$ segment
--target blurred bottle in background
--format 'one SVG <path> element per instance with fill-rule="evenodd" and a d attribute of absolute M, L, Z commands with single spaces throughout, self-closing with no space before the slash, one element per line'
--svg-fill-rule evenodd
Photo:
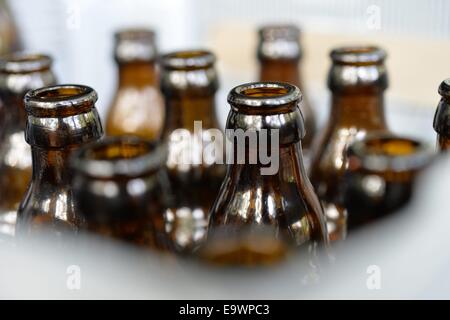
<path fill-rule="evenodd" d="M 299 28 L 293 25 L 268 25 L 259 29 L 259 40 L 257 54 L 260 64 L 260 70 L 259 81 L 277 81 L 290 83 L 295 85 L 301 89 L 303 94 L 303 81 L 299 67 L 300 65 L 303 51 L 300 42 L 300 32 Z M 304 152 L 308 151 L 311 145 L 314 136 L 316 132 L 316 125 L 314 113 L 306 96 L 304 94 L 301 106 L 300 106 L 304 119 L 306 135 L 302 141 L 302 148 Z"/>
<path fill-rule="evenodd" d="M 6 54 L 20 50 L 20 44 L 18 34 L 12 17 L 9 9 L 7 5 L 7 1 L 3 0 L 0 0 L 0 55 Z"/>
<path fill-rule="evenodd" d="M 225 173 L 223 145 L 216 141 L 211 144 L 213 131 L 221 134 L 215 112 L 215 94 L 218 88 L 218 79 L 215 67 L 215 57 L 210 51 L 181 51 L 167 54 L 162 57 L 162 73 L 161 86 L 164 96 L 166 108 L 166 116 L 162 139 L 168 146 L 167 168 L 174 195 L 172 208 L 166 213 L 166 229 L 178 251 L 188 252 L 196 248 L 205 239 L 208 221 L 208 213 L 216 197 Z M 204 149 L 206 145 L 217 146 L 218 153 L 208 157 Z"/>
<path fill-rule="evenodd" d="M 162 96 L 159 89 L 159 83 L 158 72 L 156 63 L 157 55 L 157 50 L 155 40 L 155 35 L 153 31 L 144 29 L 130 29 L 120 31 L 115 34 L 115 39 L 114 56 L 118 66 L 119 76 L 119 81 L 117 91 L 115 95 L 114 100 L 107 116 L 106 133 L 111 136 L 126 135 L 134 135 L 145 139 L 154 141 L 158 139 L 160 136 L 164 120 L 164 106 Z"/>
<path fill-rule="evenodd" d="M 295 246 L 307 249 L 311 255 L 317 247 L 328 243 L 324 214 L 305 170 L 300 142 L 305 134 L 301 112 L 298 105 L 301 100 L 301 94 L 298 88 L 290 84 L 278 82 L 262 82 L 241 85 L 232 89 L 227 98 L 231 106 L 227 123 L 227 138 L 232 145 L 233 154 L 223 184 L 211 212 L 208 235 L 213 235 L 218 228 L 225 226 L 231 230 L 235 227 L 263 225 L 271 226 L 276 230 L 275 235 L 286 238 Z M 229 136 L 230 129 L 235 135 Z M 230 148 L 227 148 L 227 157 L 231 157 L 228 153 Z M 242 135 L 238 132 L 243 132 L 249 136 Z"/>
<path fill-rule="evenodd" d="M 433 126 L 437 134 L 437 145 L 440 150 L 445 151 L 450 149 L 450 78 L 442 82 L 439 88 L 439 93 L 442 97 L 437 108 L 434 118 Z"/>
<path fill-rule="evenodd" d="M 75 201 L 81 218 L 84 222 L 83 228 L 102 235 L 128 241 L 141 246 L 163 250 L 170 250 L 170 244 L 165 235 L 164 213 L 168 206 L 169 184 L 168 178 L 164 169 L 167 153 L 164 145 L 151 143 L 138 137 L 108 137 L 101 141 L 89 144 L 74 153 L 71 162 L 74 175 L 72 183 Z"/>
<path fill-rule="evenodd" d="M 79 85 L 61 85 L 42 88 L 27 92 L 24 100 L 26 109 L 28 115 L 25 136 L 27 143 L 31 146 L 33 165 L 31 182 L 18 210 L 16 230 L 17 236 L 25 237 L 41 231 L 57 236 L 63 232 L 76 232 L 78 227 L 81 223 L 73 197 L 73 193 L 71 185 L 72 172 L 69 168 L 69 158 L 72 152 L 84 144 L 98 139 L 102 136 L 103 132 L 99 116 L 95 107 L 97 94 L 92 88 Z"/>
<path fill-rule="evenodd" d="M 314 143 L 313 155 L 310 176 L 316 191 L 323 204 L 327 218 L 327 226 L 331 240 L 335 240 L 345 238 L 346 230 L 346 212 L 338 198 L 340 182 L 347 166 L 346 150 L 350 144 L 371 132 L 387 130 L 384 108 L 384 92 L 388 85 L 388 78 L 384 61 L 387 55 L 381 48 L 366 46 L 360 47 L 343 47 L 335 49 L 331 53 L 332 64 L 328 77 L 328 86 L 332 93 L 332 104 L 328 122 L 322 133 Z"/>
<path fill-rule="evenodd" d="M 347 211 L 347 225 L 349 230 L 371 222 L 388 215 L 398 210 L 408 203 L 413 195 L 414 182 L 416 175 L 429 164 L 434 154 L 428 145 L 416 140 L 389 134 L 371 134 L 365 138 L 352 144 L 347 150 L 348 166 L 342 182 L 343 203 Z"/>
<path fill-rule="evenodd" d="M 31 172 L 32 160 L 30 147 L 25 140 L 24 132 L 27 118 L 23 100 L 25 93 L 29 90 L 55 84 L 56 80 L 51 68 L 52 60 L 49 56 L 37 54 L 14 53 L 0 57 L 0 98 L 2 106 L 0 110 L 0 230 L 0 236 L 14 236 L 16 213 L 20 203 L 26 191 L 31 178 Z"/>

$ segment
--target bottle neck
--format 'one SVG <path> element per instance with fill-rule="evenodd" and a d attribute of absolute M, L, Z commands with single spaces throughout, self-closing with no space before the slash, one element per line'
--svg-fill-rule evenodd
<path fill-rule="evenodd" d="M 37 185 L 45 185 L 47 190 L 53 190 L 57 191 L 63 189 L 69 188 L 71 180 L 71 170 L 69 170 L 69 158 L 73 148 L 55 149 L 46 149 L 36 146 L 32 146 L 32 184 Z"/>
<path fill-rule="evenodd" d="M 295 85 L 299 87 L 301 86 L 301 79 L 299 67 L 299 60 L 295 59 L 287 60 L 288 59 L 280 60 L 266 60 L 261 60 L 260 73 L 260 81 L 276 81 L 287 82 Z"/>
<path fill-rule="evenodd" d="M 135 87 L 156 86 L 157 84 L 158 78 L 156 66 L 154 62 L 131 62 L 119 64 L 119 87 L 127 87 L 131 86 Z"/>
<path fill-rule="evenodd" d="M 229 165 L 228 176 L 238 177 L 237 184 L 242 183 L 254 184 L 260 187 L 261 181 L 265 181 L 274 187 L 280 187 L 286 183 L 295 183 L 300 187 L 304 187 L 308 180 L 306 171 L 304 164 L 301 145 L 300 141 L 280 146 L 275 153 L 269 150 L 257 148 L 247 148 L 245 155 L 245 164 L 239 164 L 237 147 L 234 145 L 234 158 L 233 164 Z M 265 165 L 261 164 L 259 156 L 262 154 L 267 156 L 269 160 Z M 251 162 L 252 156 L 254 160 L 257 156 L 257 163 Z M 270 172 L 272 174 L 266 174 Z"/>
<path fill-rule="evenodd" d="M 187 94 L 182 95 L 172 96 L 166 96 L 165 100 L 166 108 L 166 116 L 164 132 L 169 133 L 174 130 L 180 128 L 188 129 L 190 131 L 194 130 L 194 121 L 202 121 L 202 129 L 218 128 L 218 123 L 215 112 L 215 99 L 214 95 L 194 96 Z"/>
<path fill-rule="evenodd" d="M 362 128 L 375 129 L 386 129 L 386 124 L 384 110 L 384 105 L 383 92 L 379 91 L 380 92 L 362 93 L 353 93 L 335 92 L 332 96 L 332 105 L 330 118 L 335 125 L 342 126 L 357 126 Z"/>

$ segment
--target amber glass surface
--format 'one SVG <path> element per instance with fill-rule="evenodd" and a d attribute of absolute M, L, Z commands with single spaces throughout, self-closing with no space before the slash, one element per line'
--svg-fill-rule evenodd
<path fill-rule="evenodd" d="M 300 31 L 296 26 L 290 25 L 273 25 L 260 28 L 259 33 L 258 56 L 260 67 L 259 81 L 279 81 L 294 84 L 302 90 L 303 84 L 300 65 L 301 65 L 302 51 L 300 40 Z M 306 96 L 303 95 L 301 109 L 304 119 L 306 134 L 302 142 L 302 146 L 304 151 L 309 149 L 316 131 L 316 126 L 314 113 Z"/>
<path fill-rule="evenodd" d="M 323 203 L 327 220 L 328 230 L 331 240 L 344 239 L 346 234 L 346 211 L 339 199 L 339 186 L 347 165 L 346 150 L 350 144 L 372 132 L 387 130 L 384 111 L 384 102 L 383 97 L 384 91 L 387 87 L 387 73 L 384 65 L 385 53 L 381 49 L 374 47 L 344 47 L 333 50 L 331 54 L 332 64 L 328 78 L 328 85 L 332 93 L 332 98 L 330 114 L 328 122 L 315 143 L 313 152 L 312 165 L 310 173 L 311 180 L 319 197 Z"/>
<path fill-rule="evenodd" d="M 164 213 L 168 206 L 169 184 L 168 178 L 164 168 L 166 156 L 165 146 L 147 142 L 139 137 L 123 137 L 107 138 L 101 141 L 86 145 L 74 154 L 71 162 L 74 173 L 73 184 L 75 202 L 78 206 L 81 217 L 85 223 L 83 227 L 90 231 L 106 236 L 124 240 L 145 247 L 170 250 L 170 244 L 166 237 L 164 221 Z"/>
<path fill-rule="evenodd" d="M 292 252 L 293 248 L 287 240 L 281 237 L 277 237 L 277 232 L 274 226 L 244 226 L 239 228 L 226 226 L 222 228 L 217 228 L 214 232 L 209 235 L 207 241 L 199 248 L 197 256 L 204 262 L 217 266 L 245 266 L 250 267 L 266 265 L 270 266 L 285 261 Z"/>
<path fill-rule="evenodd" d="M 17 30 L 15 25 L 10 11 L 7 5 L 7 1 L 3 0 L 0 0 L 0 54 L 5 54 L 9 53 L 14 52 L 20 49 L 19 40 Z"/>
<path fill-rule="evenodd" d="M 115 59 L 118 66 L 118 87 L 112 104 L 108 113 L 106 127 L 106 133 L 111 136 L 128 135 L 133 135 L 152 141 L 159 139 L 163 125 L 164 119 L 164 104 L 159 88 L 159 83 L 158 72 L 156 62 L 156 48 L 153 31 L 148 30 L 134 29 L 117 32 L 115 36 Z"/>
<path fill-rule="evenodd" d="M 208 129 L 219 129 L 215 111 L 215 95 L 218 85 L 217 75 L 214 66 L 215 58 L 213 54 L 207 51 L 199 50 L 195 51 L 183 51 L 170 53 L 162 57 L 162 88 L 165 100 L 166 110 L 166 118 L 162 137 L 168 148 L 168 158 L 166 165 L 174 194 L 172 207 L 166 213 L 166 228 L 176 248 L 181 252 L 188 252 L 196 248 L 205 239 L 207 227 L 209 210 L 216 196 L 225 173 L 225 166 L 214 159 L 203 159 L 198 162 L 192 161 L 194 157 L 189 157 L 188 161 L 183 161 L 183 155 L 196 155 L 202 158 L 203 144 L 211 143 Z M 195 132 L 194 121 L 201 121 L 202 132 Z M 224 159 L 223 155 L 219 158 Z"/>
<path fill-rule="evenodd" d="M 418 172 L 424 168 L 431 161 L 433 153 L 429 146 L 416 140 L 389 134 L 371 134 L 364 139 L 353 144 L 347 150 L 348 166 L 341 185 L 343 203 L 348 212 L 347 226 L 349 230 L 377 220 L 398 210 L 408 203 L 413 195 L 415 178 Z"/>
<path fill-rule="evenodd" d="M 275 229 L 274 236 L 286 238 L 289 243 L 298 247 L 309 248 L 313 253 L 315 248 L 328 242 L 323 210 L 304 169 L 302 155 L 301 140 L 304 135 L 303 121 L 298 104 L 301 98 L 299 88 L 285 83 L 265 83 L 242 84 L 231 90 L 228 98 L 231 108 L 227 123 L 227 129 L 236 130 L 241 129 L 245 132 L 255 132 L 258 138 L 258 144 L 249 143 L 251 141 L 228 136 L 233 144 L 233 161 L 228 166 L 227 173 L 210 215 L 209 234 L 213 236 L 219 227 L 240 228 L 244 226 L 267 226 Z M 256 160 L 249 160 L 256 154 L 266 154 L 278 150 L 279 156 L 272 161 L 279 161 L 277 170 L 262 173 L 261 168 L 267 168 L 267 164 L 263 164 L 259 155 Z M 238 149 L 241 143 L 245 145 L 245 161 L 238 161 Z M 275 133 L 279 132 L 279 143 L 272 142 L 267 138 Z M 268 139 L 266 144 L 261 143 L 262 139 Z M 269 131 L 266 136 L 262 135 L 265 130 Z"/>
<path fill-rule="evenodd" d="M 439 88 L 439 92 L 442 97 L 437 108 L 434 118 L 433 126 L 437 134 L 437 146 L 441 151 L 445 151 L 450 150 L 450 78 L 442 82 Z"/>
<path fill-rule="evenodd" d="M 82 221 L 77 214 L 77 208 L 73 200 L 73 193 L 71 185 L 72 172 L 69 168 L 69 158 L 72 152 L 85 143 L 99 139 L 103 133 L 99 117 L 94 104 L 97 99 L 97 94 L 92 88 L 78 85 L 63 85 L 59 86 L 46 87 L 28 92 L 25 97 L 25 106 L 28 114 L 25 138 L 32 150 L 32 177 L 31 182 L 19 208 L 16 228 L 17 236 L 25 237 L 43 231 L 52 235 L 58 235 L 62 232 L 75 232 Z"/>
<path fill-rule="evenodd" d="M 25 141 L 24 134 L 26 119 L 26 114 L 23 99 L 26 92 L 32 89 L 54 84 L 56 79 L 50 69 L 51 63 L 51 58 L 44 55 L 17 53 L 0 57 L 0 179 L 0 238 L 4 236 L 9 237 L 14 235 L 14 231 L 18 206 L 24 195 L 31 178 L 31 167 L 32 163 L 30 147 Z"/>

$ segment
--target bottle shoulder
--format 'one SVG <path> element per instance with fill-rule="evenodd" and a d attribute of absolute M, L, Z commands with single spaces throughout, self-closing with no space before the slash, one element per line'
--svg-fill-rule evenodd
<path fill-rule="evenodd" d="M 260 175 L 249 180 L 242 176 L 232 176 L 228 175 L 225 179 L 215 204 L 211 211 L 211 226 L 230 225 L 273 225 L 281 232 L 286 233 L 295 238 L 296 243 L 315 238 L 322 238 L 323 216 L 310 184 L 301 184 L 292 177 L 286 181 L 278 177 L 274 179 Z"/>

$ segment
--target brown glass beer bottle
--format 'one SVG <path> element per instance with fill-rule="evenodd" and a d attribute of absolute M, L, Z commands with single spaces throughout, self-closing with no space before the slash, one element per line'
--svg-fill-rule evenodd
<path fill-rule="evenodd" d="M 442 97 L 437 108 L 434 118 L 433 126 L 437 134 L 437 144 L 439 149 L 443 151 L 450 150 L 450 78 L 442 82 L 439 88 L 439 93 Z"/>
<path fill-rule="evenodd" d="M 390 134 L 370 134 L 365 138 L 354 143 L 347 149 L 348 166 L 342 182 L 343 203 L 348 213 L 347 224 L 349 230 L 379 219 L 396 211 L 408 203 L 413 195 L 415 176 L 429 164 L 434 154 L 432 149 L 420 141 Z"/>
<path fill-rule="evenodd" d="M 331 240 L 335 240 L 345 238 L 346 230 L 346 211 L 338 201 L 339 185 L 347 165 L 346 148 L 356 140 L 362 138 L 370 132 L 387 130 L 385 118 L 383 94 L 388 85 L 388 79 L 384 61 L 387 55 L 381 48 L 367 46 L 369 47 L 344 47 L 336 49 L 331 52 L 332 65 L 328 77 L 328 86 L 332 93 L 332 104 L 328 122 L 321 135 L 314 146 L 310 176 L 316 191 L 323 204 L 327 220 L 328 230 Z"/>
<path fill-rule="evenodd" d="M 0 0 L 0 54 L 6 54 L 20 50 L 20 43 L 18 35 L 16 26 L 15 25 L 14 20 L 8 6 L 7 1 L 4 0 Z"/>
<path fill-rule="evenodd" d="M 101 235 L 128 241 L 141 246 L 169 250 L 164 228 L 164 213 L 168 205 L 169 183 L 164 168 L 167 153 L 165 146 L 161 144 L 157 145 L 136 137 L 109 137 L 97 142 L 87 144 L 74 153 L 71 160 L 71 167 L 75 170 L 72 184 L 75 202 L 79 213 L 84 222 L 83 228 Z"/>
<path fill-rule="evenodd" d="M 302 116 L 298 105 L 301 99 L 301 94 L 298 88 L 287 83 L 267 82 L 240 85 L 231 90 L 227 98 L 231 108 L 226 125 L 228 170 L 210 215 L 209 234 L 213 234 L 217 228 L 224 226 L 229 228 L 247 226 L 265 225 L 275 227 L 276 235 L 290 240 L 292 244 L 309 249 L 328 242 L 323 210 L 308 178 L 303 163 L 301 141 L 305 133 Z"/>
<path fill-rule="evenodd" d="M 258 57 L 260 64 L 260 81 L 279 81 L 293 84 L 303 90 L 303 83 L 299 66 L 301 62 L 302 54 L 302 48 L 300 42 L 300 32 L 299 28 L 293 25 L 273 25 L 271 26 L 265 26 L 259 29 Z M 306 135 L 302 142 L 302 146 L 304 151 L 309 149 L 314 136 L 316 132 L 316 126 L 314 114 L 307 98 L 303 95 L 303 99 L 301 109 L 304 119 Z"/>
<path fill-rule="evenodd" d="M 202 242 L 206 235 L 209 210 L 216 196 L 225 173 L 223 145 L 210 138 L 214 135 L 222 137 L 216 117 L 215 108 L 215 96 L 218 86 L 218 77 L 214 66 L 215 57 L 210 51 L 181 51 L 167 54 L 162 57 L 162 73 L 161 86 L 164 96 L 166 108 L 166 117 L 162 137 L 168 146 L 168 159 L 166 164 L 172 188 L 174 193 L 173 206 L 166 214 L 167 230 L 177 250 L 188 252 Z M 212 147 L 218 152 L 209 154 L 205 150 L 207 146 Z"/>
<path fill-rule="evenodd" d="M 25 141 L 24 134 L 26 119 L 26 114 L 23 99 L 26 92 L 32 89 L 55 84 L 55 77 L 50 68 L 52 62 L 51 58 L 45 55 L 16 53 L 0 57 L 0 156 L 0 236 L 14 236 L 17 209 L 25 193 L 31 178 L 31 167 L 32 163 L 30 146 Z"/>
<path fill-rule="evenodd" d="M 154 31 L 142 29 L 131 29 L 122 31 L 115 33 L 115 43 L 114 54 L 119 72 L 119 81 L 117 91 L 107 117 L 106 130 L 107 135 L 115 136 L 122 135 L 134 135 L 152 141 L 157 140 L 160 136 L 164 120 L 164 106 L 161 94 L 159 88 L 159 82 L 156 62 L 157 54 Z"/>
<path fill-rule="evenodd" d="M 28 114 L 25 138 L 32 150 L 32 179 L 25 196 L 20 204 L 16 228 L 17 236 L 27 236 L 43 229 L 53 231 L 57 234 L 66 231 L 72 232 L 76 231 L 81 222 L 77 213 L 77 209 L 74 203 L 71 182 L 72 172 L 69 168 L 69 157 L 71 153 L 85 143 L 99 139 L 103 133 L 99 116 L 95 107 L 97 95 L 92 88 L 79 85 L 58 85 L 34 90 L 27 93 L 24 100 L 26 110 Z"/>

